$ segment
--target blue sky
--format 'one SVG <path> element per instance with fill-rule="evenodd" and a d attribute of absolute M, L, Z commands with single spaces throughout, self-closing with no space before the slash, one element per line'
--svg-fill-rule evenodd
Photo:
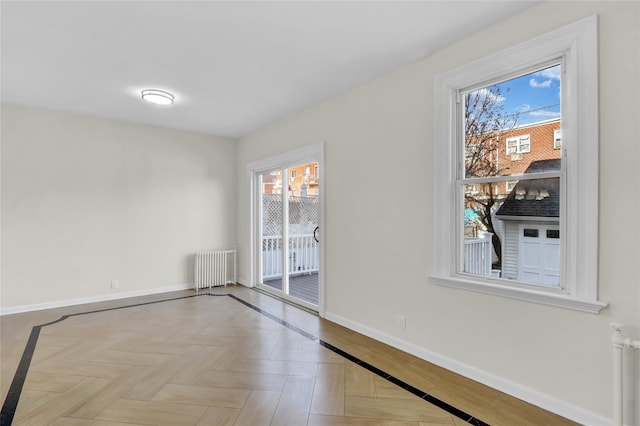
<path fill-rule="evenodd" d="M 504 109 L 505 113 L 520 113 L 518 121 L 518 125 L 526 124 L 550 119 L 560 117 L 560 78 L 561 74 L 559 65 L 519 77 L 499 84 L 502 92 Z M 510 88 L 509 92 L 505 89 Z"/>

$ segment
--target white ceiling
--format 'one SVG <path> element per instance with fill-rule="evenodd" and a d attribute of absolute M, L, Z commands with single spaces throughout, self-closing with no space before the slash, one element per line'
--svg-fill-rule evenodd
<path fill-rule="evenodd" d="M 247 2 L 239 1 L 73 1 L 13 2 L 3 0 L 1 4 L 1 102 L 32 106 L 235 138 L 243 136 L 281 118 L 345 91 L 409 61 L 425 57 L 445 46 L 521 11 L 535 3 L 530 1 L 332 1 Z M 156 106 L 140 101 L 140 91 L 146 88 L 165 89 L 175 94 L 176 102 L 172 107 Z"/>

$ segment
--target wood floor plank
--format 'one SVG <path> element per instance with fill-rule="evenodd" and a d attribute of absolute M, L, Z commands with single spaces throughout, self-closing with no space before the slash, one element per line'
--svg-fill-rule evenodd
<path fill-rule="evenodd" d="M 206 373 L 208 368 L 213 364 L 225 353 L 226 348 L 215 346 L 201 346 L 201 351 L 189 353 L 167 363 L 153 367 L 146 376 L 141 379 L 131 390 L 126 398 L 147 400 L 152 398 L 158 391 L 168 383 L 181 384 L 195 384 Z"/>
<path fill-rule="evenodd" d="M 287 375 L 281 374 L 265 374 L 237 372 L 209 371 L 202 375 L 196 384 L 201 386 L 220 387 L 227 387 L 243 389 L 262 390 L 282 391 L 287 380 Z"/>
<path fill-rule="evenodd" d="M 108 350 L 98 354 L 92 355 L 91 361 L 101 363 L 112 363 L 143 366 L 151 366 L 164 364 L 175 358 L 174 356 L 163 354 L 147 354 L 128 351 L 116 350 Z"/>
<path fill-rule="evenodd" d="M 34 353 L 32 360 L 31 368 L 38 368 L 44 365 L 57 363 L 58 361 L 69 360 L 78 353 L 84 354 L 92 352 L 97 352 L 104 349 L 101 345 L 101 341 L 94 339 L 88 339 L 84 340 L 79 338 L 74 338 L 77 342 L 77 344 L 69 346 L 48 345 L 45 341 L 39 343 Z M 55 340 L 56 336 L 51 334 L 49 337 Z M 64 339 L 64 335 L 60 337 Z"/>
<path fill-rule="evenodd" d="M 499 422 L 507 422 L 524 426 L 529 425 L 545 425 L 564 426 L 575 425 L 575 423 L 559 416 L 539 409 L 514 397 L 504 394 L 500 394 L 496 399 L 491 406 L 491 412 L 484 415 L 488 422 L 498 423 Z"/>
<path fill-rule="evenodd" d="M 72 417 L 90 419 L 94 418 L 128 392 L 148 371 L 149 367 L 134 366 L 126 370 L 119 376 L 110 381 L 108 385 L 104 386 L 100 391 L 95 393 L 90 400 L 84 401 L 82 405 L 72 410 L 66 412 L 66 417 Z"/>
<path fill-rule="evenodd" d="M 131 348 L 131 352 L 136 352 L 152 354 L 184 355 L 201 351 L 205 347 L 202 345 L 198 345 L 180 344 L 164 342 L 157 342 L 155 343 L 145 343 Z"/>
<path fill-rule="evenodd" d="M 36 371 L 31 371 L 23 389 L 28 390 L 33 390 L 49 392 L 56 392 L 60 393 L 68 390 L 79 383 L 84 380 L 84 376 L 60 374 Z"/>
<path fill-rule="evenodd" d="M 113 421 L 109 421 L 86 419 L 82 419 L 67 417 L 61 417 L 54 421 L 50 426 L 128 426 L 143 425 L 140 423 L 126 423 Z"/>
<path fill-rule="evenodd" d="M 338 416 L 316 415 L 311 415 L 307 424 L 307 426 L 433 426 L 426 424 L 420 424 L 414 421 L 402 421 L 382 419 L 351 417 Z"/>
<path fill-rule="evenodd" d="M 385 398 L 375 398 L 352 396 L 347 396 L 345 403 L 345 415 L 356 417 L 369 417 L 381 419 L 397 420 L 418 421 L 443 424 L 454 424 L 450 414 L 439 408 L 429 404 L 425 404 L 424 401 L 416 397 L 409 399 Z"/>
<path fill-rule="evenodd" d="M 116 422 L 163 426 L 181 426 L 196 425 L 206 412 L 207 406 L 166 403 L 168 402 L 144 401 L 120 399 L 96 417 L 96 420 L 100 420 Z"/>
<path fill-rule="evenodd" d="M 242 408 L 253 391 L 244 389 L 223 388 L 189 385 L 184 385 L 168 384 L 159 391 L 152 399 L 154 401 L 171 402 L 171 403 L 200 405 L 220 407 Z"/>
<path fill-rule="evenodd" d="M 71 411 L 81 406 L 92 398 L 96 394 L 109 384 L 109 379 L 95 378 L 90 377 L 85 379 L 70 389 L 66 392 L 60 394 L 34 409 L 27 408 L 19 405 L 15 418 L 15 424 L 40 426 L 48 424 L 52 422 L 59 417 L 65 416 L 67 412 Z"/>
<path fill-rule="evenodd" d="M 188 362 L 184 362 L 185 358 L 179 359 L 180 364 L 185 364 L 179 372 L 171 378 L 171 383 L 180 384 L 195 384 L 204 373 L 210 369 L 213 365 L 217 365 L 219 360 L 222 359 L 231 352 L 227 347 L 221 346 L 209 346 L 201 351 L 187 356 Z"/>
<path fill-rule="evenodd" d="M 113 378 L 118 376 L 130 366 L 123 364 L 101 363 L 88 360 L 61 359 L 56 362 L 52 362 L 42 363 L 31 367 L 29 371 L 34 371 L 55 374 L 64 374 L 72 376 L 75 375 L 84 377 Z"/>
<path fill-rule="evenodd" d="M 235 422 L 235 426 L 246 426 L 269 425 L 277 406 L 280 396 L 280 392 L 272 391 L 262 391 L 258 390 L 251 392 L 250 396 Z"/>
<path fill-rule="evenodd" d="M 294 426 L 303 425 L 307 423 L 310 410 L 315 382 L 315 377 L 311 376 L 289 376 L 280 397 L 279 403 L 270 426 Z"/>
<path fill-rule="evenodd" d="M 318 367 L 318 372 L 316 381 L 314 391 L 311 409 L 311 413 L 315 414 L 334 415 L 340 416 L 345 415 L 345 366 L 334 364 L 320 364 Z"/>
<path fill-rule="evenodd" d="M 316 345 L 316 347 L 311 350 L 283 349 L 277 349 L 272 352 L 269 359 L 283 361 L 298 361 L 311 362 L 326 363 L 345 364 L 345 358 L 320 346 Z"/>
<path fill-rule="evenodd" d="M 411 364 L 394 358 L 393 356 L 396 352 L 395 350 L 391 353 L 387 353 L 379 351 L 372 351 L 362 356 L 362 360 L 384 371 L 393 371 L 393 376 L 423 391 L 428 392 L 435 386 L 434 382 L 438 382 L 443 379 L 447 381 L 448 377 L 435 377 L 419 369 L 414 368 Z"/>
<path fill-rule="evenodd" d="M 380 398 L 387 398 L 410 399 L 414 399 L 416 396 L 390 382 L 386 380 L 376 376 L 374 379 L 375 395 Z"/>
<path fill-rule="evenodd" d="M 233 371 L 246 372 L 265 374 L 276 374 L 312 376 L 316 375 L 318 364 L 313 362 L 283 361 L 277 361 L 262 359 L 244 359 L 237 362 L 232 368 Z"/>
<path fill-rule="evenodd" d="M 225 407 L 209 407 L 203 418 L 202 418 L 198 424 L 200 426 L 233 426 L 240 412 L 240 409 L 229 408 Z"/>
<path fill-rule="evenodd" d="M 375 397 L 376 395 L 375 375 L 361 366 L 350 362 L 345 364 L 345 395 Z"/>
<path fill-rule="evenodd" d="M 23 390 L 23 391 L 20 397 L 20 401 L 21 407 L 20 406 L 21 413 L 17 413 L 23 415 L 27 412 L 25 409 L 27 406 L 29 411 L 34 411 L 43 404 L 48 402 L 60 394 L 57 392 L 50 392 L 30 390 Z"/>

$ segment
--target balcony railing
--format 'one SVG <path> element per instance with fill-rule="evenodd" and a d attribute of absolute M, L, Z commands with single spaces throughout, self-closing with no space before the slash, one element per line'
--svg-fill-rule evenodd
<path fill-rule="evenodd" d="M 289 236 L 288 249 L 289 254 L 288 271 L 289 275 L 295 275 L 318 272 L 319 268 L 319 245 L 315 240 L 312 234 L 299 234 Z M 492 234 L 488 233 L 476 238 L 464 238 L 464 272 L 477 275 L 491 276 L 492 272 Z M 262 259 L 263 279 L 270 279 L 282 276 L 282 236 L 263 236 L 262 243 Z"/>
<path fill-rule="evenodd" d="M 472 274 L 488 276 L 492 275 L 492 234 L 488 233 L 476 238 L 464 238 L 464 272 Z"/>
<path fill-rule="evenodd" d="M 313 237 L 313 234 L 301 234 L 297 235 L 290 235 L 288 239 L 288 251 L 289 255 L 288 268 L 288 272 L 290 276 L 308 273 L 318 272 L 319 268 L 319 245 Z M 282 276 L 282 265 L 283 245 L 282 236 L 263 236 L 262 247 L 262 259 L 263 279 L 268 279 Z"/>

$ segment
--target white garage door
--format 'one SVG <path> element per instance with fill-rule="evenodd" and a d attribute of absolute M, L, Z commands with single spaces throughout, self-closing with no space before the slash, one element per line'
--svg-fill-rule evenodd
<path fill-rule="evenodd" d="M 558 225 L 542 225 L 522 224 L 519 228 L 519 270 L 518 279 L 522 281 L 556 286 L 560 284 L 560 233 Z"/>

